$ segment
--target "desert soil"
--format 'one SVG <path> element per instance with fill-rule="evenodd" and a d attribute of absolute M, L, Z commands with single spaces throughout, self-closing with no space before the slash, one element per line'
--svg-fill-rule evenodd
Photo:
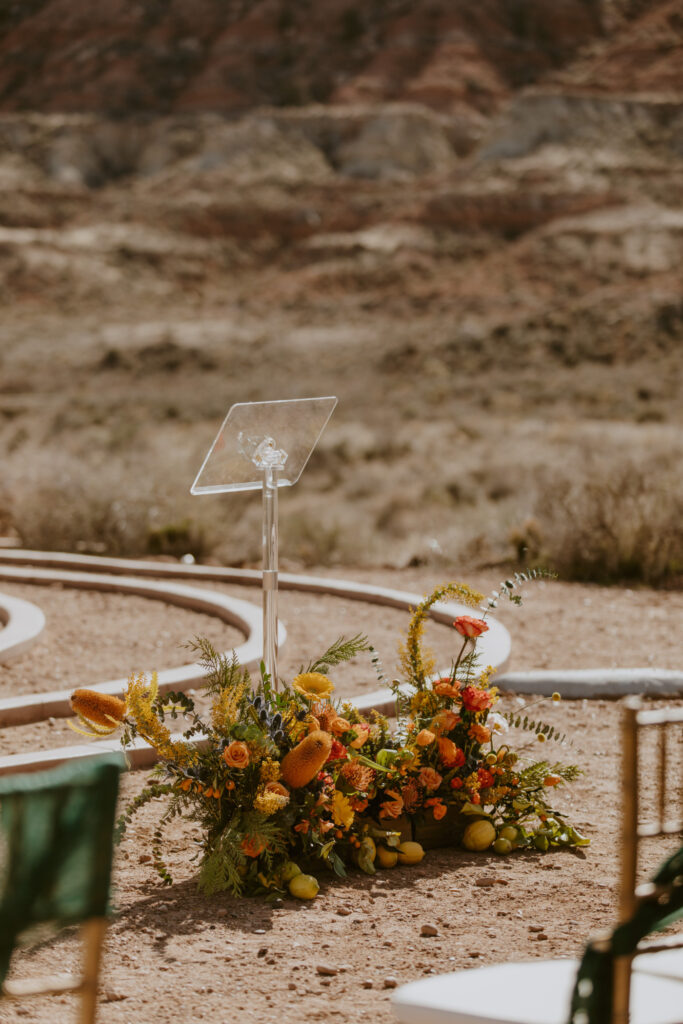
<path fill-rule="evenodd" d="M 399 868 L 370 877 L 354 873 L 344 882 L 323 876 L 320 896 L 311 904 L 288 900 L 271 904 L 221 895 L 208 899 L 197 892 L 192 858 L 198 836 L 194 825 L 177 822 L 169 833 L 168 860 L 175 878 L 172 888 L 161 887 L 150 869 L 149 838 L 160 807 L 151 804 L 140 814 L 117 853 L 114 878 L 115 915 L 108 933 L 99 1010 L 101 1024 L 246 1021 L 291 1023 L 307 1020 L 391 1022 L 391 988 L 428 974 L 515 960 L 579 955 L 589 935 L 614 921 L 618 884 L 619 826 L 619 701 L 593 700 L 545 704 L 542 715 L 568 732 L 569 743 L 544 749 L 544 755 L 578 763 L 586 772 L 574 786 L 558 794 L 558 803 L 592 842 L 584 853 L 517 854 L 504 858 L 452 849 L 430 851 L 420 866 Z M 199 631 L 228 646 L 237 636 L 210 619 L 151 601 L 2 583 L 2 590 L 35 600 L 47 610 L 49 628 L 43 641 L 24 657 L 2 669 L 2 694 L 126 675 L 133 662 L 160 668 L 187 660 L 178 644 Z M 599 588 L 554 582 L 529 587 L 525 609 L 503 608 L 500 616 L 512 633 L 514 669 L 586 667 L 678 667 L 683 593 Z M 393 673 L 396 637 L 408 621 L 405 613 L 354 602 L 301 594 L 282 594 L 281 612 L 290 637 L 281 658 L 285 676 L 341 633 L 367 632 L 383 655 L 386 672 Z M 15 975 L 75 967 L 78 954 L 77 934 L 71 930 L 15 957 Z M 53 997 L 0 1007 L 0 1020 L 57 1024 L 75 1019 L 72 997 Z M 2 752 L 68 743 L 72 735 L 63 722 L 2 731 Z M 422 594 L 439 581 L 421 569 L 402 572 L 345 570 L 344 575 Z M 334 675 L 339 695 L 352 695 L 377 686 L 368 662 L 360 660 Z M 428 638 L 441 660 L 448 663 L 452 638 L 447 627 L 432 625 Z M 661 859 L 668 844 L 656 840 L 643 853 L 644 875 Z M 125 776 L 121 801 L 129 799 L 144 786 L 146 772 Z M 469 575 L 470 582 L 487 592 L 499 578 L 489 571 Z M 644 768 L 646 794 L 655 752 L 648 751 Z M 227 590 L 258 601 L 258 592 L 229 586 Z M 519 706 L 524 697 L 506 694 L 503 708 Z M 422 924 L 436 925 L 437 936 L 421 937 Z M 671 756 L 680 763 L 680 746 Z"/>

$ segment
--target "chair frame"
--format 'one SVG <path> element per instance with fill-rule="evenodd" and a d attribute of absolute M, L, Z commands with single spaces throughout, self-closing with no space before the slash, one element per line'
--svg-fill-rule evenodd
<path fill-rule="evenodd" d="M 650 882 L 637 886 L 639 841 L 643 839 L 664 836 L 679 835 L 683 829 L 683 818 L 675 819 L 667 818 L 667 777 L 668 725 L 683 724 L 683 708 L 644 708 L 640 697 L 625 700 L 622 724 L 622 818 L 619 917 L 619 924 L 631 919 L 639 903 L 658 897 L 657 887 Z M 638 778 L 640 754 L 640 731 L 651 726 L 658 730 L 658 802 L 656 823 L 641 824 Z M 612 1018 L 610 1024 L 629 1024 L 630 991 L 632 963 L 635 956 L 683 946 L 683 940 L 675 940 L 640 947 L 633 955 L 616 957 L 614 962 Z"/>
<path fill-rule="evenodd" d="M 94 1024 L 96 1015 L 99 977 L 103 946 L 107 925 L 107 919 L 96 917 L 84 921 L 80 927 L 81 940 L 83 952 L 82 971 L 80 976 L 65 974 L 15 980 L 7 979 L 2 986 L 0 994 L 3 998 L 17 1000 L 39 996 L 69 993 L 80 994 L 81 998 L 79 1024 Z"/>

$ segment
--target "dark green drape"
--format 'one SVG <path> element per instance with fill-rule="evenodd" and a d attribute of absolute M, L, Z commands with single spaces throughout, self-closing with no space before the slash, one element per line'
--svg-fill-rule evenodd
<path fill-rule="evenodd" d="M 662 889 L 651 899 L 640 901 L 632 918 L 617 927 L 613 933 L 609 949 L 598 948 L 588 945 L 579 969 L 571 1005 L 570 1024 L 574 1023 L 576 1013 L 584 1012 L 586 1024 L 606 1024 L 610 1019 L 612 1007 L 614 958 L 634 953 L 640 941 L 650 933 L 664 928 L 683 915 L 683 847 L 660 866 L 652 881 Z"/>
<path fill-rule="evenodd" d="M 113 833 L 120 772 L 124 764 L 122 756 L 113 755 L 40 773 L 0 778 L 0 984 L 6 976 L 12 952 L 21 933 L 37 924 L 52 923 L 63 926 L 107 913 L 113 846 Z"/>

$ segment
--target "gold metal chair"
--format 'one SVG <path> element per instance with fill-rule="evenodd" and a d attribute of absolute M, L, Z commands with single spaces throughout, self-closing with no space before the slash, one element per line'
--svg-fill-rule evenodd
<path fill-rule="evenodd" d="M 683 708 L 645 708 L 640 698 L 630 698 L 625 702 L 622 723 L 622 816 L 619 915 L 616 929 L 593 938 L 586 949 L 578 974 L 572 1002 L 571 1024 L 629 1024 L 633 962 L 636 957 L 683 948 L 683 937 L 675 936 L 659 942 L 643 943 L 644 937 L 683 916 L 683 820 L 681 813 L 681 765 L 674 774 L 677 784 L 673 795 L 669 781 L 673 753 L 671 737 L 677 726 L 681 755 L 683 747 Z M 642 840 L 663 836 L 679 836 L 679 847 L 659 868 L 651 881 L 637 885 Z M 656 755 L 654 820 L 641 821 L 644 804 L 640 779 L 640 771 L 644 737 L 649 733 L 655 739 Z M 676 961 L 667 977 L 681 986 L 680 1003 L 683 1008 L 683 961 Z M 636 970 L 643 974 L 662 975 L 654 964 L 639 962 Z"/>
<path fill-rule="evenodd" d="M 95 1024 L 98 982 L 108 905 L 116 802 L 122 758 L 109 756 L 78 765 L 67 765 L 53 771 L 32 775 L 1 777 L 0 782 L 0 952 L 0 998 L 15 999 L 70 992 L 81 994 L 79 1024 Z M 81 976 L 63 975 L 15 980 L 7 979 L 12 954 L 22 934 L 42 924 L 61 926 L 80 924 L 83 953 Z"/>

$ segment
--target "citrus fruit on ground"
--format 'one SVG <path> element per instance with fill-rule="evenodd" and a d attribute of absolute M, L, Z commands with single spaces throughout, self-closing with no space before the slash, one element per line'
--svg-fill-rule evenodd
<path fill-rule="evenodd" d="M 498 837 L 493 844 L 493 849 L 495 853 L 502 855 L 508 854 L 513 850 L 513 846 L 509 839 Z"/>
<path fill-rule="evenodd" d="M 510 824 L 500 829 L 497 837 L 509 840 L 513 844 L 519 837 L 518 829 Z"/>
<path fill-rule="evenodd" d="M 292 878 L 289 883 L 289 891 L 292 896 L 299 899 L 313 899 L 318 894 L 319 888 L 319 884 L 317 880 L 314 876 L 299 873 Z"/>
<path fill-rule="evenodd" d="M 302 873 L 298 865 L 289 859 L 285 863 L 281 871 L 281 876 L 283 881 L 288 883 L 294 877 Z"/>
<path fill-rule="evenodd" d="M 381 845 L 377 847 L 377 861 L 380 867 L 385 868 L 391 868 L 395 866 L 398 860 L 398 852 L 395 850 L 391 850 Z"/>
<path fill-rule="evenodd" d="M 463 844 L 466 849 L 473 851 L 483 851 L 489 848 L 496 838 L 496 830 L 489 820 L 478 820 L 469 824 L 465 830 L 463 837 Z"/>
<path fill-rule="evenodd" d="M 424 856 L 424 850 L 420 844 L 412 841 L 407 841 L 400 844 L 397 848 L 398 859 L 400 863 L 408 865 L 420 863 Z"/>

